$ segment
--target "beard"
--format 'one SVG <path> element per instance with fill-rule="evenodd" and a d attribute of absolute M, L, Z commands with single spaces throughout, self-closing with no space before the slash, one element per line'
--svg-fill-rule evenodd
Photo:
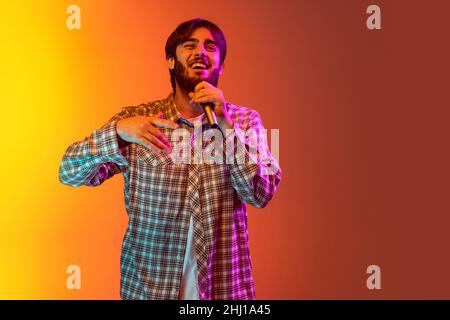
<path fill-rule="evenodd" d="M 218 83 L 219 75 L 219 69 L 213 69 L 210 74 L 207 78 L 200 77 L 196 75 L 192 77 L 189 76 L 189 72 L 176 58 L 175 60 L 174 77 L 180 88 L 181 88 L 187 92 L 194 92 L 196 85 L 201 82 L 205 81 L 209 83 L 215 87 L 217 87 Z"/>

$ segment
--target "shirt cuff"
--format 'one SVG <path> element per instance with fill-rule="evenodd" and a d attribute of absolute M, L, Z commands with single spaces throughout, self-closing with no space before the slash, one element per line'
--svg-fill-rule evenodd
<path fill-rule="evenodd" d="M 116 128 L 117 128 L 117 121 L 119 120 L 115 120 L 98 130 L 94 131 L 93 136 L 94 152 L 92 153 L 102 156 L 104 156 L 111 159 L 111 160 L 119 165 L 126 165 L 128 164 L 126 160 L 121 151 L 129 144 L 123 143 L 119 144 L 119 139 Z"/>

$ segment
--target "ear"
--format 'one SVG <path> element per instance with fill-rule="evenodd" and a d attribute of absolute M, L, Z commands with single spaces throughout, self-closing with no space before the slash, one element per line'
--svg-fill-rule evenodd
<path fill-rule="evenodd" d="M 225 64 L 225 61 L 219 68 L 219 75 L 222 75 Z"/>
<path fill-rule="evenodd" d="M 171 58 L 167 59 L 168 67 L 170 70 L 173 70 L 175 65 L 175 61 L 173 57 L 169 57 Z"/>

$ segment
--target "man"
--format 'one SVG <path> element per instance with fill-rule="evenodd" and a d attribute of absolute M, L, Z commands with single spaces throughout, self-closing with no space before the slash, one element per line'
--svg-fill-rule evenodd
<path fill-rule="evenodd" d="M 83 140 L 72 144 L 64 154 L 60 168 L 60 182 L 73 186 L 97 186 L 118 172 L 124 175 L 125 206 L 130 219 L 122 247 L 121 262 L 121 299 L 255 299 L 254 287 L 248 241 L 246 202 L 261 209 L 271 200 L 281 179 L 281 170 L 268 151 L 266 140 L 260 139 L 256 149 L 250 142 L 256 136 L 264 138 L 262 121 L 256 111 L 226 102 L 222 91 L 217 86 L 219 77 L 222 73 L 226 54 L 226 42 L 223 33 L 215 24 L 203 19 L 193 19 L 180 24 L 168 38 L 165 49 L 173 91 L 167 98 L 134 107 L 126 107 L 102 127 Z M 202 155 L 206 157 L 205 147 L 211 146 L 211 140 L 202 138 L 202 129 L 209 128 L 201 103 L 212 102 L 221 134 L 217 141 L 224 136 L 227 149 L 218 149 L 216 156 L 225 150 L 233 152 L 231 161 L 202 161 Z M 180 140 L 188 142 L 188 148 L 179 147 Z M 189 156 L 178 162 L 178 155 Z M 187 133 L 189 138 L 178 139 Z"/>

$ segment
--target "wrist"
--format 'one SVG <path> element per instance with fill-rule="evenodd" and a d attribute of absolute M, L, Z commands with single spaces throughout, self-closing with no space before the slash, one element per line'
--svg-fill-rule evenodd
<path fill-rule="evenodd" d="M 121 149 L 128 146 L 131 143 L 122 138 L 120 131 L 119 133 L 118 122 L 116 122 L 115 126 L 116 136 L 119 147 L 119 149 Z"/>

